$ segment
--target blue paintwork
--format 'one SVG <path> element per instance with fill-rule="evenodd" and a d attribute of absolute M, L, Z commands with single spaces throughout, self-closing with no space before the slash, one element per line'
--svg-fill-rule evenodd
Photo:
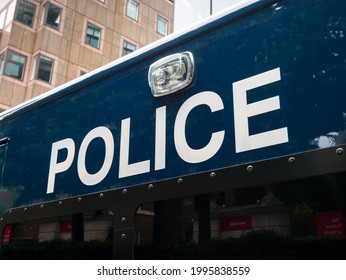
<path fill-rule="evenodd" d="M 8 146 L 0 148 L 1 167 L 0 204 L 0 215 L 10 208 L 80 195 L 197 173 L 346 143 L 346 2 L 342 0 L 284 0 L 272 5 L 270 1 L 262 1 L 226 16 L 163 44 L 141 55 L 115 66 L 12 113 L 5 114 L 0 124 L 0 138 L 9 136 L 11 140 Z M 112 167 L 106 178 L 96 186 L 84 186 L 78 178 L 76 155 L 70 170 L 57 175 L 54 194 L 46 194 L 49 163 L 52 143 L 70 137 L 76 142 L 76 154 L 84 137 L 89 131 L 98 126 L 106 126 L 111 129 L 115 143 L 115 153 Z M 281 81 L 250 91 L 248 95 L 249 103 L 276 95 L 280 95 L 281 109 L 250 119 L 250 130 L 252 134 L 283 127 L 288 127 L 289 142 L 269 147 L 236 154 L 235 149 L 233 113 L 232 83 L 278 67 L 281 69 Z M 208 161 L 197 164 L 185 163 L 178 155 L 174 147 L 173 130 L 176 113 L 183 102 L 193 95 L 203 91 L 213 91 L 220 95 L 224 103 L 224 110 L 211 114 L 207 106 L 199 106 L 191 112 L 186 127 L 187 140 L 191 147 L 200 148 L 207 144 L 213 131 L 225 130 L 225 140 L 217 154 Z M 180 93 L 159 98 L 152 97 L 147 80 L 147 75 L 150 64 L 167 55 L 191 50 L 195 59 L 195 77 L 190 87 Z M 130 163 L 151 159 L 151 172 L 118 180 L 118 164 L 121 120 L 131 117 L 131 144 Z M 165 169 L 154 172 L 155 109 L 167 105 L 167 160 Z M 104 144 L 96 139 L 90 145 L 87 156 L 87 166 L 90 173 L 98 171 L 104 160 Z M 67 156 L 60 152 L 60 160 Z"/>

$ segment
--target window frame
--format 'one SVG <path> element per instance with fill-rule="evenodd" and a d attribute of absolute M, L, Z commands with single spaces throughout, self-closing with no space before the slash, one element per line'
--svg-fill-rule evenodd
<path fill-rule="evenodd" d="M 44 82 L 50 84 L 52 84 L 53 75 L 54 69 L 55 59 L 52 58 L 48 56 L 38 53 L 39 54 L 35 55 L 33 60 L 32 65 L 30 80 L 36 80 Z M 48 82 L 46 79 L 39 78 L 39 74 L 41 62 L 41 58 L 49 59 L 51 62 L 49 78 Z"/>
<path fill-rule="evenodd" d="M 127 40 L 123 40 L 122 49 L 122 56 L 124 56 L 133 52 L 136 50 L 137 50 L 137 45 L 134 44 Z M 135 49 L 129 52 L 126 52 L 125 54 L 125 50 L 129 50 L 131 49 L 125 48 L 125 44 L 128 44 L 134 47 Z"/>
<path fill-rule="evenodd" d="M 35 20 L 35 16 L 37 7 L 38 6 L 33 3 L 27 0 L 18 0 L 17 5 L 15 11 L 14 20 L 19 23 L 23 24 L 28 27 L 33 28 Z M 18 12 L 21 5 L 22 4 L 21 1 L 26 2 L 28 4 L 32 5 L 34 8 L 31 20 L 31 24 L 30 25 L 23 21 L 18 19 Z"/>
<path fill-rule="evenodd" d="M 87 21 L 86 26 L 84 41 L 84 45 L 85 44 L 95 49 L 100 50 L 101 50 L 102 36 L 103 28 L 89 21 Z M 97 47 L 96 47 L 86 40 L 89 38 L 89 35 L 96 37 L 94 34 L 93 34 L 92 35 L 88 33 L 88 29 L 90 25 L 95 30 L 92 32 L 94 33 L 97 28 L 99 30 L 99 34 Z"/>
<path fill-rule="evenodd" d="M 132 19 L 133 20 L 138 22 L 139 20 L 139 13 L 140 5 L 137 1 L 131 0 L 127 0 L 126 4 L 126 8 L 125 10 L 126 16 Z M 133 17 L 130 13 L 129 5 L 131 4 L 135 4 L 136 6 L 135 17 Z"/>
<path fill-rule="evenodd" d="M 24 81 L 25 74 L 27 62 L 27 56 L 23 55 L 18 52 L 8 49 L 7 50 L 0 54 L 1 57 L 3 55 L 4 58 L 2 59 L 0 58 L 1 61 L 0 64 L 1 75 L 5 75 L 6 76 L 17 80 Z M 19 65 L 21 73 L 20 77 L 8 74 L 7 72 L 7 68 L 9 64 L 17 65 L 18 66 Z M 11 53 L 18 56 L 24 58 L 24 63 L 22 64 L 15 61 L 9 61 Z"/>
<path fill-rule="evenodd" d="M 92 0 L 99 5 L 104 6 L 106 9 L 108 5 L 108 0 Z"/>
<path fill-rule="evenodd" d="M 53 30 L 60 31 L 62 24 L 63 8 L 62 8 L 54 3 L 47 1 L 43 6 L 40 18 L 40 26 L 46 26 L 53 29 Z M 53 6 L 59 9 L 59 22 L 57 27 L 47 22 L 49 11 L 49 7 L 52 6 Z"/>
<path fill-rule="evenodd" d="M 168 34 L 169 21 L 165 18 L 159 15 L 158 14 L 157 21 L 157 33 L 162 36 L 167 36 Z M 166 29 L 164 33 L 161 33 L 160 30 L 159 25 L 160 21 L 165 22 L 166 24 Z"/>

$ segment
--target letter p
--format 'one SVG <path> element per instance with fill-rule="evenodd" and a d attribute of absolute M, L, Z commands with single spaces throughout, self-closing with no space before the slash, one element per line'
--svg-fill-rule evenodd
<path fill-rule="evenodd" d="M 58 172 L 59 173 L 66 171 L 71 165 L 72 164 L 75 152 L 75 144 L 72 138 L 67 138 L 60 141 L 54 142 L 52 145 L 50 162 L 48 179 L 47 188 L 47 194 L 52 193 L 54 192 L 55 176 Z M 65 160 L 61 162 L 57 162 L 59 150 L 63 150 L 61 149 L 67 149 L 67 155 Z"/>

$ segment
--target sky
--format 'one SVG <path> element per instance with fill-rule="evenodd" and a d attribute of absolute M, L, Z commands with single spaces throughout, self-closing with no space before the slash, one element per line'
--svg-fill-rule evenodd
<path fill-rule="evenodd" d="M 174 13 L 174 25 L 173 30 L 177 31 L 202 19 L 203 18 L 208 17 L 211 13 L 210 9 L 212 5 L 212 12 L 213 14 L 226 8 L 240 1 L 241 0 L 175 0 Z"/>

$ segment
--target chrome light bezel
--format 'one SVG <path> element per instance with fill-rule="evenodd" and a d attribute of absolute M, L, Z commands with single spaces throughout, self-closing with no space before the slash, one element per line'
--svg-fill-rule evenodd
<path fill-rule="evenodd" d="M 163 96 L 177 92 L 185 88 L 190 85 L 193 79 L 194 71 L 194 60 L 193 56 L 191 52 L 184 52 L 182 53 L 178 53 L 167 56 L 157 61 L 150 66 L 148 74 L 148 82 L 152 93 L 154 97 L 158 97 Z"/>

